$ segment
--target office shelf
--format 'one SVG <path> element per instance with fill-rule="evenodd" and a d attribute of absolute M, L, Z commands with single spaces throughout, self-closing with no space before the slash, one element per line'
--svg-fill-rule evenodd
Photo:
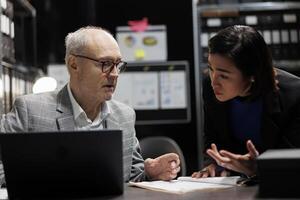
<path fill-rule="evenodd" d="M 6 113 L 10 111 L 13 102 L 16 97 L 32 91 L 32 84 L 34 80 L 33 65 L 29 65 L 24 61 L 26 57 L 25 55 L 29 53 L 36 57 L 34 42 L 31 48 L 25 48 L 24 44 L 29 40 L 23 36 L 27 33 L 25 29 L 29 29 L 31 34 L 35 42 L 35 23 L 36 11 L 27 0 L 1 0 L 0 9 L 0 45 L 0 85 L 2 86 L 0 92 L 0 114 Z M 25 23 L 26 19 L 31 19 L 32 25 L 27 27 Z M 32 52 L 27 49 L 33 49 L 33 52 Z"/>
<path fill-rule="evenodd" d="M 300 39 L 300 2 L 258 2 L 256 3 L 226 4 L 197 6 L 197 28 L 199 37 L 199 56 L 199 62 L 206 62 L 208 52 L 207 51 L 207 40 L 220 30 L 228 26 L 238 24 L 243 24 L 253 26 L 262 34 L 271 50 L 274 59 L 276 63 L 285 64 L 287 68 L 295 65 L 295 62 L 280 62 L 281 60 L 296 61 L 299 59 L 299 53 L 300 47 L 299 43 Z"/>

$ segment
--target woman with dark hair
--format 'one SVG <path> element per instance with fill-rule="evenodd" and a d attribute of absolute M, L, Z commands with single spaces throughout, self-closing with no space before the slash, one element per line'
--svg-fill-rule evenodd
<path fill-rule="evenodd" d="M 223 176 L 227 176 L 232 172 L 236 172 L 251 177 L 256 175 L 256 157 L 262 152 L 268 149 L 283 148 L 300 148 L 300 78 L 282 70 L 273 67 L 272 57 L 268 48 L 262 36 L 252 27 L 239 25 L 235 25 L 224 29 L 219 32 L 209 40 L 209 54 L 208 59 L 209 77 L 204 78 L 203 83 L 204 117 L 204 139 L 206 154 L 204 160 L 204 168 L 198 172 L 193 173 L 192 177 Z"/>

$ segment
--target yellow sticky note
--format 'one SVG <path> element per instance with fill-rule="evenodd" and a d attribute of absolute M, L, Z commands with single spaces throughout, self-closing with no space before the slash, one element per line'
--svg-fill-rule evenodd
<path fill-rule="evenodd" d="M 145 51 L 142 49 L 136 49 L 134 53 L 135 53 L 135 59 L 138 60 L 143 60 L 145 57 Z"/>

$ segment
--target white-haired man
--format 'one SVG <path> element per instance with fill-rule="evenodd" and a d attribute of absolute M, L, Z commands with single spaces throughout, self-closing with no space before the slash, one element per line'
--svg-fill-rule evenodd
<path fill-rule="evenodd" d="M 178 156 L 172 153 L 164 155 L 154 159 L 147 159 L 144 161 L 139 152 L 139 143 L 135 135 L 135 113 L 131 108 L 123 104 L 112 99 L 112 95 L 115 90 L 119 73 L 125 68 L 126 62 L 122 61 L 119 47 L 116 41 L 111 34 L 99 27 L 92 27 L 88 26 L 68 34 L 65 41 L 66 49 L 65 61 L 70 77 L 69 83 L 64 88 L 59 91 L 37 94 L 32 94 L 23 96 L 16 99 L 12 111 L 1 118 L 1 128 L 2 132 L 24 132 L 74 130 L 120 129 L 123 130 L 124 138 L 123 146 L 124 176 L 124 181 L 159 180 L 169 180 L 175 178 L 180 169 L 179 165 L 180 163 Z"/>

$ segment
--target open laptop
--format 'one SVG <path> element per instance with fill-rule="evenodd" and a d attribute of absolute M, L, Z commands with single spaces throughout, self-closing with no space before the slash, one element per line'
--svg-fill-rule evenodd
<path fill-rule="evenodd" d="M 114 195 L 123 193 L 123 165 L 122 130 L 99 130 L 95 131 L 57 132 L 27 133 L 8 133 L 0 134 L 0 138 L 2 157 L 9 199 L 21 198 L 30 199 L 36 198 L 71 197 L 90 197 L 106 195 Z"/>

